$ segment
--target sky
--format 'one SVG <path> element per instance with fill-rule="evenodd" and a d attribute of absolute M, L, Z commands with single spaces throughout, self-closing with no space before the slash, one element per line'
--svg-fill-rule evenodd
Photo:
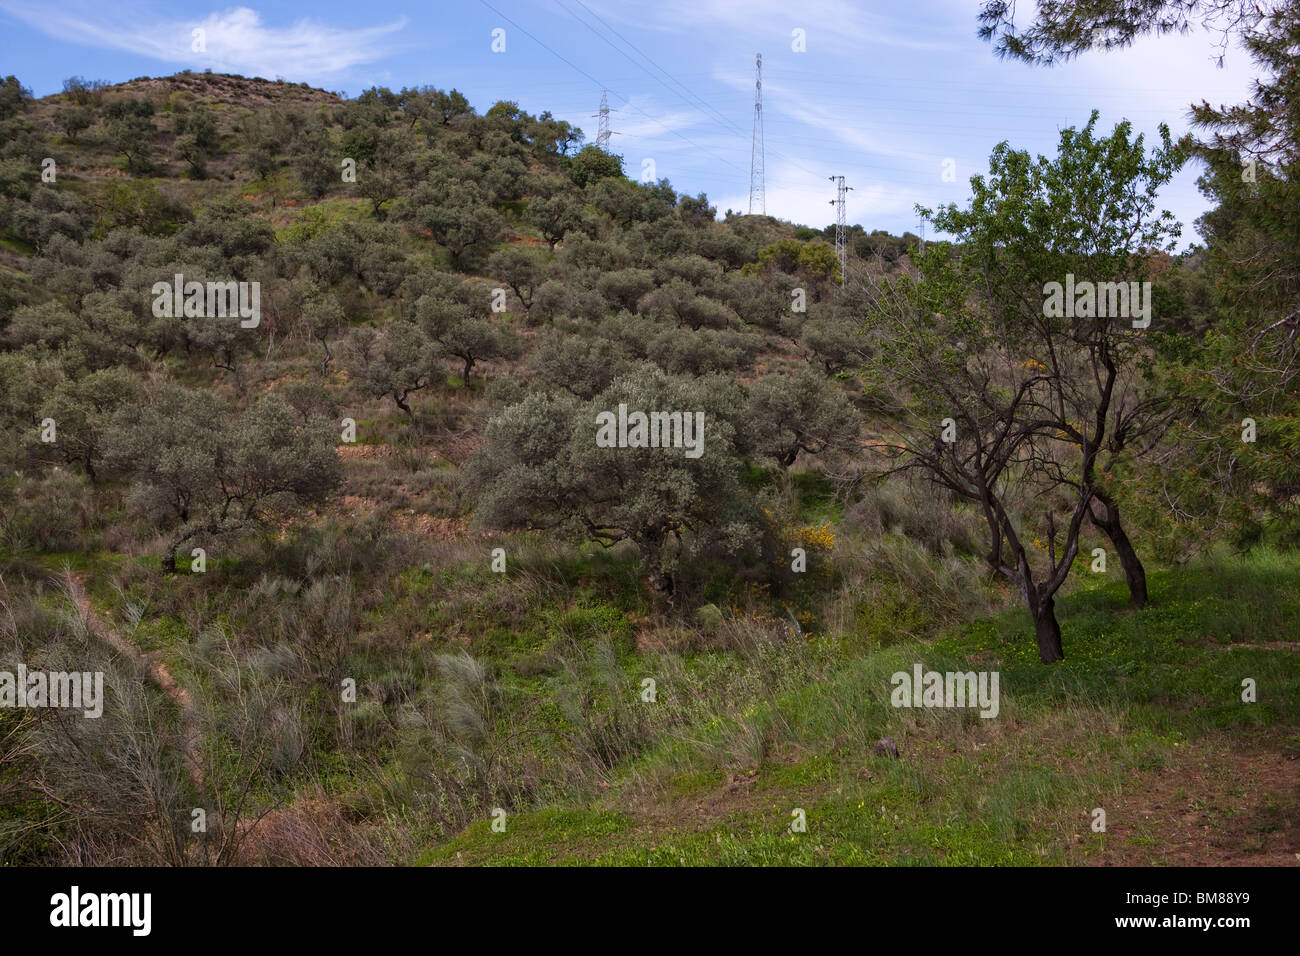
<path fill-rule="evenodd" d="M 1242 50 L 1231 47 L 1219 68 L 1217 36 L 1198 29 L 1185 36 L 1144 38 L 1128 50 L 1089 54 L 1068 64 L 1044 69 L 1000 60 L 977 34 L 978 0 L 637 0 L 436 0 L 429 2 L 286 0 L 240 7 L 190 2 L 0 0 L 0 75 L 14 74 L 39 96 L 57 92 L 70 75 L 115 82 L 193 69 L 303 82 L 352 96 L 372 86 L 457 88 L 481 114 L 498 100 L 513 100 L 533 115 L 548 110 L 596 139 L 601 92 L 608 91 L 613 145 L 632 178 L 667 178 L 680 193 L 706 193 L 718 210 L 749 211 L 756 54 L 762 53 L 766 213 L 819 229 L 835 221 L 833 175 L 847 177 L 847 221 L 897 234 L 918 230 L 917 204 L 929 207 L 968 199 L 970 175 L 986 171 L 989 152 L 999 142 L 1051 156 L 1063 128 L 1083 125 L 1096 107 L 1104 132 L 1126 118 L 1153 143 L 1159 122 L 1168 122 L 1175 137 L 1186 130 L 1190 102 L 1240 103 L 1249 92 L 1254 67 Z M 1200 240 L 1193 223 L 1208 207 L 1195 185 L 1199 168 L 1192 163 L 1160 195 L 1185 228 L 1180 246 Z M 203 30 L 204 50 L 195 51 L 195 29 Z"/>

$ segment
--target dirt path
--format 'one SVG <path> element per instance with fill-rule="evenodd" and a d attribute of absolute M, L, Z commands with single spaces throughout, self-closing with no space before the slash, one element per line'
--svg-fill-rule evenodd
<path fill-rule="evenodd" d="M 174 702 L 180 712 L 182 723 L 182 755 L 194 785 L 201 793 L 204 789 L 204 777 L 198 755 L 201 736 L 193 696 L 174 677 L 167 666 L 153 654 L 142 651 L 118 632 L 111 623 L 94 609 L 81 579 L 69 569 L 64 571 L 62 577 L 68 594 L 92 633 L 119 653 L 137 663 L 157 686 Z"/>
<path fill-rule="evenodd" d="M 1272 866 L 1300 866 L 1300 750 L 1282 729 L 1246 739 L 1219 734 L 1186 744 L 1180 758 L 1163 768 L 1137 777 L 1108 815 L 1109 832 L 1104 850 L 1086 860 L 1095 865 Z"/>

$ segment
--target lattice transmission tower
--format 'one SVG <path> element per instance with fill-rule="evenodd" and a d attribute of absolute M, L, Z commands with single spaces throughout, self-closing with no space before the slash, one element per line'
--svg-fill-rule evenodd
<path fill-rule="evenodd" d="M 599 121 L 596 146 L 603 151 L 609 152 L 610 139 L 613 134 L 610 129 L 610 117 L 611 109 L 608 103 L 607 91 L 602 91 L 599 113 L 594 115 Z"/>
<path fill-rule="evenodd" d="M 751 172 L 749 206 L 749 215 L 754 214 L 756 203 L 762 215 L 766 215 L 765 200 L 764 135 L 762 104 L 762 56 L 760 52 L 756 57 L 756 76 L 751 157 Z"/>
<path fill-rule="evenodd" d="M 837 198 L 829 202 L 837 207 L 837 213 L 835 239 L 835 253 L 839 261 L 841 270 L 841 284 L 846 280 L 847 258 L 847 245 L 846 234 L 847 226 L 846 203 L 846 193 L 853 188 L 845 186 L 845 175 L 827 177 L 837 183 Z"/>

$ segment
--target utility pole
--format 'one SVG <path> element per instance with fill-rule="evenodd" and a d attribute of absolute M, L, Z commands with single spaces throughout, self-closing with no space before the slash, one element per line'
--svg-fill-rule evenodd
<path fill-rule="evenodd" d="M 754 215 L 756 203 L 762 215 L 766 215 L 765 200 L 764 137 L 762 106 L 762 56 L 759 52 L 756 56 L 756 75 L 752 146 L 751 151 L 751 174 L 749 204 L 749 214 Z"/>
<path fill-rule="evenodd" d="M 827 177 L 837 183 L 837 198 L 829 202 L 837 207 L 837 215 L 835 239 L 835 252 L 840 264 L 841 272 L 841 284 L 846 280 L 847 260 L 847 250 L 846 231 L 847 227 L 846 208 L 846 193 L 853 187 L 846 187 L 844 175 Z"/>
<path fill-rule="evenodd" d="M 593 115 L 599 118 L 598 134 L 596 142 L 597 148 L 609 153 L 610 138 L 612 134 L 610 130 L 610 116 L 611 110 L 608 103 L 607 91 L 602 91 L 599 113 Z"/>

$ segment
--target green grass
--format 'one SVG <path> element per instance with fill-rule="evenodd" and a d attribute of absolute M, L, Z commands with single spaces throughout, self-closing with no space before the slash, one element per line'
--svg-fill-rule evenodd
<path fill-rule="evenodd" d="M 1186 742 L 1220 729 L 1240 733 L 1300 725 L 1300 654 L 1253 645 L 1293 639 L 1300 621 L 1300 556 L 1263 551 L 1246 558 L 1223 559 L 1150 575 L 1151 607 L 1132 612 L 1123 583 L 1108 582 L 1074 593 L 1061 603 L 1066 660 L 1055 667 L 1039 664 L 1027 615 L 1017 610 L 950 630 L 929 644 L 907 641 L 851 657 L 803 652 L 775 665 L 794 673 L 776 693 L 756 693 L 630 761 L 605 795 L 584 806 L 550 807 L 509 815 L 506 833 L 493 833 L 485 820 L 419 857 L 421 863 L 677 865 L 1017 865 L 1080 862 L 1104 848 L 1109 836 L 1090 832 L 1090 808 L 1112 805 L 1137 776 L 1174 764 Z M 1002 707 L 998 719 L 982 720 L 972 711 L 896 709 L 888 705 L 889 675 L 918 661 L 935 670 L 998 670 Z M 899 761 L 871 755 L 877 738 L 892 735 L 903 754 Z M 1241 678 L 1252 677 L 1259 687 L 1258 703 L 1241 702 Z M 807 831 L 794 833 L 787 828 L 796 807 L 806 811 Z M 1128 842 L 1146 846 L 1150 839 L 1139 832 Z"/>
<path fill-rule="evenodd" d="M 361 199 L 336 199 L 321 201 L 303 208 L 300 216 L 295 222 L 275 230 L 278 242 L 288 242 L 314 239 L 347 222 L 356 222 L 371 218 L 369 202 Z M 256 191 L 258 187 L 270 188 L 271 184 L 264 180 L 252 184 L 247 191 Z"/>
<path fill-rule="evenodd" d="M 1180 749 L 1222 731 L 1238 742 L 1263 734 L 1300 744 L 1300 658 L 1290 646 L 1300 624 L 1300 555 L 1262 549 L 1246 558 L 1224 557 L 1150 575 L 1151 606 L 1132 611 L 1123 582 L 1085 574 L 1059 603 L 1067 659 L 1054 667 L 1039 663 L 1028 616 L 1018 609 L 940 631 L 938 621 L 918 622 L 899 611 L 858 616 L 844 635 L 765 645 L 743 652 L 706 649 L 663 655 L 636 651 L 643 601 L 635 559 L 621 552 L 560 548 L 522 536 L 507 540 L 510 574 L 491 574 L 486 543 L 460 544 L 437 560 L 403 569 L 358 624 L 360 634 L 395 618 L 438 634 L 455 626 L 494 674 L 501 710 L 494 711 L 492 733 L 499 739 L 526 726 L 540 732 L 516 738 L 505 758 L 545 781 L 508 814 L 506 833 L 493 832 L 486 808 L 464 831 L 442 835 L 434 824 L 419 830 L 417 863 L 516 865 L 1008 865 L 1079 863 L 1114 847 L 1114 838 L 1088 829 L 1091 808 L 1119 806 L 1142 777 L 1182 767 Z M 173 600 L 186 575 L 161 580 L 127 574 L 157 561 L 68 551 L 33 556 L 32 563 L 55 573 L 68 563 L 83 575 L 97 609 L 124 628 L 123 599 L 149 605 L 132 639 L 144 650 L 162 650 L 180 680 L 193 688 L 204 682 L 180 653 L 192 638 Z M 559 784 L 572 757 L 549 730 L 581 735 L 555 695 L 561 687 L 593 689 L 591 720 L 625 709 L 647 673 L 657 679 L 659 699 L 645 739 L 614 741 L 620 755 L 612 770 Z M 891 675 L 919 663 L 932 670 L 993 670 L 1000 674 L 1000 714 L 988 721 L 969 710 L 898 709 L 890 706 Z M 437 642 L 379 653 L 365 641 L 350 650 L 346 669 L 394 696 L 441 694 L 434 655 L 455 649 Z M 358 794 L 361 758 L 314 753 L 310 775 L 333 792 Z M 1268 793 L 1241 838 L 1262 849 L 1293 808 Z M 1234 817 L 1189 779 L 1177 798 L 1216 827 L 1232 827 Z M 1123 845 L 1159 856 L 1160 835 L 1144 822 L 1128 827 Z M 237 585 L 237 560 L 209 564 L 211 580 Z M 605 644 L 617 676 L 611 698 L 594 649 Z M 879 737 L 892 736 L 903 755 L 896 761 L 872 753 Z M 1244 678 L 1256 681 L 1258 702 L 1240 700 Z M 796 809 L 804 811 L 805 832 L 788 829 Z M 126 573 L 125 594 L 111 586 Z"/>

